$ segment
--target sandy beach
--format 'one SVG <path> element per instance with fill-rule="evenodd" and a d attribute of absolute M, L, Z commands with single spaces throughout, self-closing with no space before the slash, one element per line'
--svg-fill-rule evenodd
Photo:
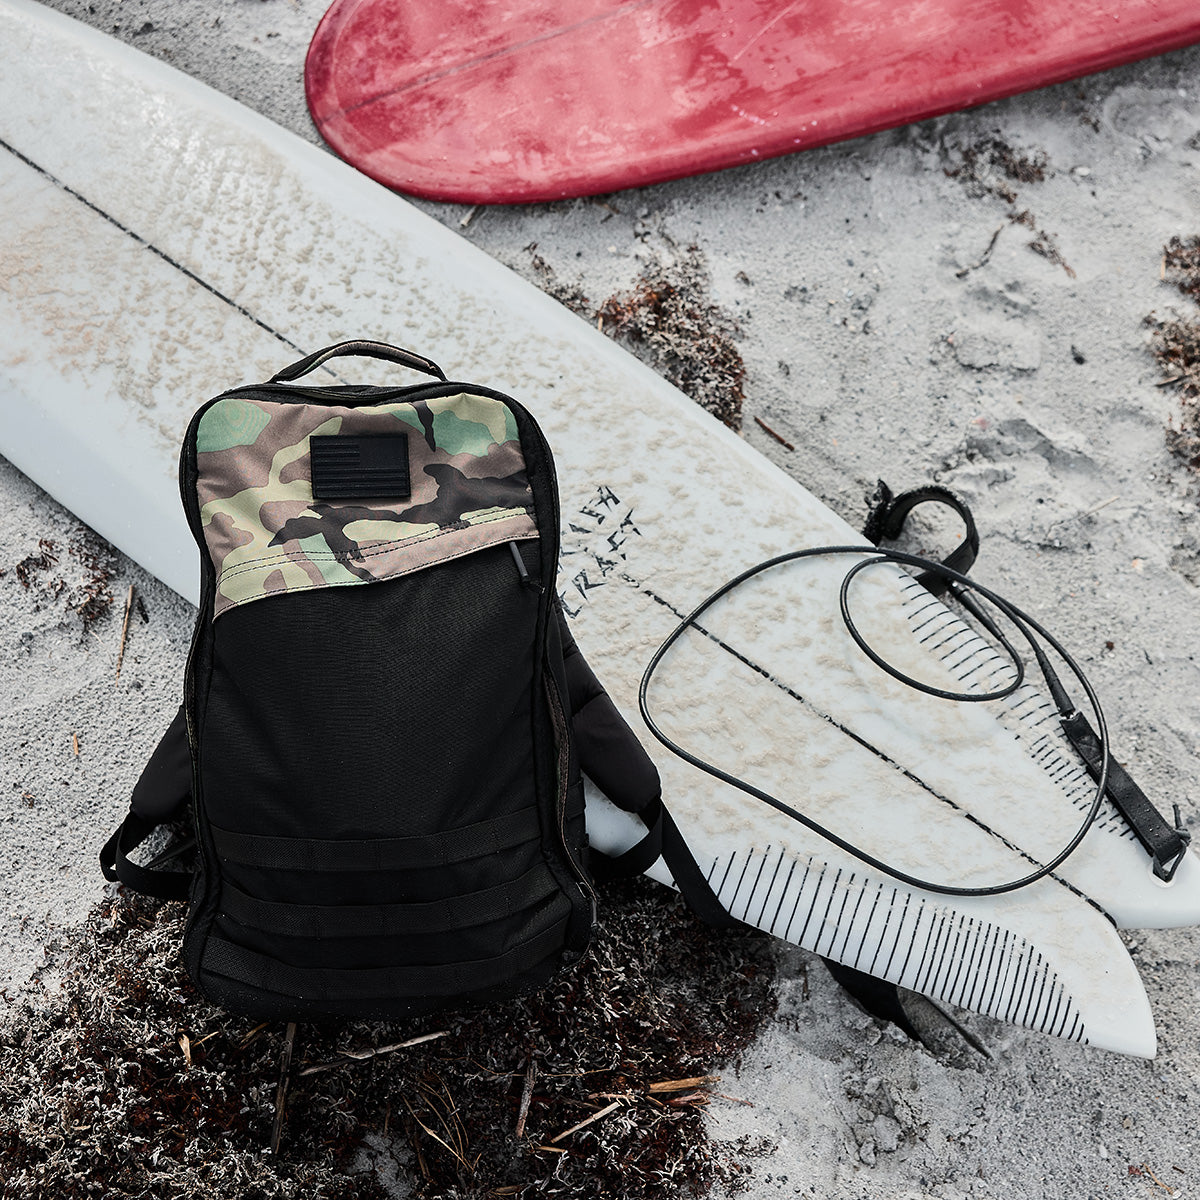
<path fill-rule="evenodd" d="M 750 444 L 858 528 L 880 478 L 898 490 L 936 481 L 972 505 L 983 543 L 975 575 L 1047 624 L 1079 658 L 1103 699 L 1116 754 L 1164 812 L 1176 803 L 1194 831 L 1200 794 L 1200 479 L 1168 441 L 1188 418 L 1185 400 L 1153 354 L 1155 321 L 1200 321 L 1198 304 L 1179 290 L 1163 256 L 1168 240 L 1200 234 L 1200 46 L 954 115 L 753 166 L 595 198 L 496 209 L 416 202 L 445 226 L 588 316 L 629 306 L 642 280 L 666 279 L 687 301 L 673 319 L 702 323 L 727 359 L 700 387 Z M 813 955 L 779 945 L 779 1009 L 720 1089 L 753 1105 L 715 1098 L 706 1110 L 710 1138 L 759 1140 L 739 1187 L 754 1200 L 795 1195 L 832 1200 L 1072 1200 L 1200 1195 L 1200 929 L 1123 933 L 1142 975 L 1158 1025 L 1159 1056 L 1150 1063 L 1073 1045 L 977 1016 L 964 1020 L 993 1056 L 987 1060 L 940 1032 L 926 1048 L 866 1016 L 846 998 Z M 185 601 L 88 531 L 5 460 L 0 465 L 0 844 L 0 995 L 42 1002 L 75 932 L 106 891 L 94 861 L 99 842 L 125 811 L 133 781 L 176 708 L 194 613 Z M 323 7 L 319 0 L 92 0 L 54 0 L 53 5 L 197 77 L 316 143 L 303 97 L 303 55 Z M 632 347 L 661 370 L 671 349 L 661 340 Z M 129 586 L 136 598 L 121 636 Z"/>

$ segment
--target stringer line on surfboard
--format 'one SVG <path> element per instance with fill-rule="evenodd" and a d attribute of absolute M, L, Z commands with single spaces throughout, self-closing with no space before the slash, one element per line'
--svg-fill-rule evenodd
<path fill-rule="evenodd" d="M 0 147 L 54 186 L 80 203 L 195 284 L 300 355 L 304 355 L 306 351 L 259 317 L 235 301 L 174 258 L 161 248 L 132 229 L 31 158 L 0 138 Z"/>

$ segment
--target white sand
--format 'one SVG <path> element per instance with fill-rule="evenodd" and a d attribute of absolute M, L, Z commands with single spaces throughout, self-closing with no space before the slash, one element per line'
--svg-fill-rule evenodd
<path fill-rule="evenodd" d="M 529 243 L 565 283 L 577 282 L 597 302 L 634 281 L 641 257 L 694 243 L 710 263 L 714 298 L 743 325 L 747 439 L 855 525 L 878 476 L 901 488 L 936 479 L 972 501 L 984 538 L 978 575 L 1047 622 L 1082 659 L 1105 702 L 1118 754 L 1163 807 L 1179 801 L 1192 822 L 1200 777 L 1194 750 L 1200 725 L 1197 482 L 1166 450 L 1163 431 L 1178 402 L 1159 386 L 1142 319 L 1189 304 L 1159 280 L 1160 249 L 1170 235 L 1200 232 L 1200 50 L 1188 51 L 904 130 L 746 168 L 593 200 L 478 211 L 462 234 L 533 279 Z M 946 1048 L 937 1056 L 879 1029 L 846 1001 L 814 959 L 788 951 L 783 1013 L 726 1089 L 755 1105 L 714 1104 L 714 1135 L 767 1134 L 779 1147 L 758 1162 L 748 1195 L 837 1198 L 1166 1196 L 1148 1173 L 1185 1196 L 1198 1191 L 1194 1128 L 1200 1115 L 1200 932 L 1189 930 L 1128 935 L 1159 1023 L 1159 1059 L 1151 1064 L 1078 1048 L 973 1017 L 970 1024 L 996 1054 L 991 1063 Z M 189 607 L 125 559 L 117 566 L 117 609 L 85 637 L 61 600 L 21 587 L 13 567 L 48 537 L 65 550 L 77 522 L 0 460 L 0 746 L 0 820 L 6 852 L 0 903 L 0 981 L 19 989 L 42 960 L 42 945 L 77 923 L 102 892 L 93 857 L 176 702 L 190 627 Z M 56 1 L 56 6 L 161 56 L 316 141 L 300 89 L 303 52 L 323 5 L 313 0 L 207 4 L 146 0 Z M 1036 230 L 1008 221 L 1010 205 L 945 175 L 959 148 L 991 134 L 1050 161 L 1045 182 L 1011 185 L 1075 274 L 1029 250 Z M 150 621 L 134 617 L 120 686 L 113 684 L 121 599 L 134 582 Z M 421 205 L 458 231 L 464 207 Z M 796 447 L 791 453 L 753 423 L 757 415 Z M 70 584 L 80 565 L 64 553 L 58 570 Z M 989 261 L 977 264 L 999 227 Z"/>

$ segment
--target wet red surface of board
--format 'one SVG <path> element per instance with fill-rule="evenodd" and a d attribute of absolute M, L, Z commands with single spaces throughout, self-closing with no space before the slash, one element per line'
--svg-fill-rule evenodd
<path fill-rule="evenodd" d="M 1195 0 L 827 0 L 408 0 L 336 0 L 317 29 L 305 66 L 308 103 L 320 133 L 344 159 L 396 190 L 443 200 L 493 203 L 534 201 L 612 191 L 755 161 L 915 121 L 1200 42 L 1200 4 Z"/>

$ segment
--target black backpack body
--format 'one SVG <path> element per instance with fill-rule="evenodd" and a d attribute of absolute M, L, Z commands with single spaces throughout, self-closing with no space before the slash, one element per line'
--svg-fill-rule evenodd
<path fill-rule="evenodd" d="M 594 922 L 578 744 L 594 746 L 623 806 L 644 812 L 653 827 L 659 810 L 657 771 L 575 649 L 555 599 L 560 514 L 553 462 L 545 437 L 522 405 L 487 388 L 448 382 L 429 360 L 379 343 L 354 341 L 315 354 L 260 385 L 228 391 L 202 407 L 191 422 L 181 456 L 181 491 L 202 560 L 202 595 L 180 710 L 134 791 L 131 813 L 100 854 L 106 875 L 152 894 L 189 900 L 183 952 L 190 975 L 206 997 L 230 1010 L 263 1019 L 397 1018 L 453 1003 L 491 1001 L 537 987 L 585 955 Z M 294 386 L 292 381 L 333 357 L 350 354 L 386 358 L 439 376 L 416 387 Z M 158 825 L 190 814 L 195 841 L 192 871 L 158 869 L 173 850 L 142 867 L 128 856 Z M 661 849 L 657 827 L 627 869 L 642 869 Z"/>

